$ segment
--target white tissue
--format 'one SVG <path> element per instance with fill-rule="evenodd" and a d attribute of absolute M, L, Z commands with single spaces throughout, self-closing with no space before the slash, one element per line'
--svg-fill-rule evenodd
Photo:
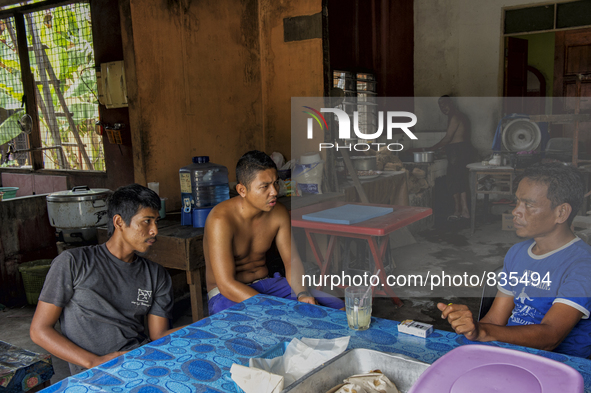
<path fill-rule="evenodd" d="M 242 366 L 237 364 L 233 364 L 230 370 L 232 378 L 245 393 L 278 393 L 282 391 L 284 387 L 284 379 L 282 376 L 273 374 L 263 370 Z"/>
<path fill-rule="evenodd" d="M 264 370 L 284 377 L 284 387 L 288 386 L 307 373 L 323 364 L 346 350 L 351 337 L 348 336 L 334 339 L 319 339 L 303 338 L 299 340 L 295 338 L 291 341 L 282 357 L 278 357 L 271 359 L 251 358 L 249 362 L 249 366 Z"/>

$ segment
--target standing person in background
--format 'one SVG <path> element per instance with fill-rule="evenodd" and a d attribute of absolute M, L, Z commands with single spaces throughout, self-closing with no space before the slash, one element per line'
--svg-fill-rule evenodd
<path fill-rule="evenodd" d="M 471 133 L 471 129 L 469 120 L 466 115 L 459 110 L 453 101 L 448 95 L 441 96 L 438 102 L 441 112 L 448 116 L 448 121 L 446 134 L 442 140 L 430 148 L 424 150 L 433 150 L 445 148 L 448 162 L 447 173 L 447 183 L 449 191 L 453 196 L 455 207 L 453 215 L 449 216 L 448 220 L 458 220 L 462 218 L 470 219 L 470 215 L 467 202 L 467 192 L 469 188 L 469 172 L 466 166 L 472 162 L 473 149 L 470 141 Z"/>

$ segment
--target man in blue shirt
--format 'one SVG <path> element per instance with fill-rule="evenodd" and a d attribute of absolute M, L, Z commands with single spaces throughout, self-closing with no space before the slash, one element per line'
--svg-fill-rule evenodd
<path fill-rule="evenodd" d="M 506 255 L 503 270 L 498 279 L 498 293 L 490 310 L 479 322 L 475 321 L 473 315 L 465 305 L 446 305 L 440 302 L 437 306 L 456 332 L 473 341 L 499 341 L 578 356 L 587 357 L 591 354 L 591 322 L 589 318 L 591 307 L 591 247 L 575 236 L 571 229 L 572 222 L 581 206 L 585 192 L 583 178 L 578 169 L 559 163 L 532 166 L 524 171 L 516 193 L 516 206 L 512 213 L 517 236 L 530 239 L 513 246 Z"/>

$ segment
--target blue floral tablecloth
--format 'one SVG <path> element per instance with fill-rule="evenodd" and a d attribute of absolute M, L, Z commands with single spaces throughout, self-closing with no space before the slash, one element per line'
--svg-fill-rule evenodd
<path fill-rule="evenodd" d="M 247 366 L 249 358 L 258 356 L 276 344 L 290 340 L 295 337 L 324 338 L 328 339 L 350 335 L 351 339 L 348 348 L 366 348 L 406 355 L 428 363 L 433 362 L 452 349 L 461 345 L 494 345 L 536 354 L 562 362 L 574 368 L 582 374 L 585 382 L 585 391 L 591 393 L 591 360 L 584 359 L 502 343 L 475 344 L 454 333 L 436 330 L 426 339 L 397 333 L 397 321 L 373 318 L 369 330 L 355 331 L 348 329 L 345 312 L 262 295 L 258 295 L 220 313 L 197 322 L 168 336 L 139 348 L 104 364 L 71 377 L 47 388 L 42 392 L 119 392 L 146 393 L 168 392 L 183 393 L 195 392 L 199 393 L 236 392 L 236 386 L 230 378 L 230 368 L 234 362 Z"/>

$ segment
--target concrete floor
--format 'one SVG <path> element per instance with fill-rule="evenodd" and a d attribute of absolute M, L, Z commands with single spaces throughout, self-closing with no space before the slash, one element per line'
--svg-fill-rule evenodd
<path fill-rule="evenodd" d="M 501 231 L 500 216 L 491 216 L 491 221 L 478 223 L 476 232 L 472 237 L 469 232 L 469 219 L 451 223 L 441 223 L 434 229 L 415 235 L 416 243 L 396 248 L 392 252 L 396 265 L 395 274 L 435 274 L 443 271 L 455 274 L 469 273 L 481 276 L 484 270 L 491 271 L 501 265 L 506 251 L 514 244 L 520 240 L 513 232 Z M 397 291 L 404 304 L 401 308 L 396 307 L 389 298 L 374 298 L 373 316 L 396 320 L 412 319 L 432 324 L 439 329 L 450 330 L 448 323 L 440 318 L 440 313 L 434 305 L 438 302 L 467 304 L 474 313 L 478 312 L 481 289 L 460 288 L 432 291 L 427 287 L 419 290 L 415 288 Z M 33 305 L 20 308 L 5 309 L 0 315 L 0 340 L 36 352 L 46 352 L 31 341 L 29 335 L 29 328 L 34 309 Z M 181 301 L 175 308 L 174 326 L 180 326 L 191 322 L 188 301 Z M 70 375 L 67 363 L 53 356 L 55 375 L 50 382 L 54 383 Z"/>
<path fill-rule="evenodd" d="M 444 273 L 448 275 L 475 275 L 481 278 L 484 272 L 492 272 L 503 264 L 504 256 L 511 246 L 522 240 L 511 231 L 502 231 L 500 216 L 490 216 L 487 221 L 478 223 L 474 235 L 470 234 L 469 220 L 449 223 L 442 223 L 434 229 L 415 235 L 416 243 L 398 248 L 392 251 L 396 266 L 393 272 L 397 275 L 421 275 L 425 277 L 428 271 L 432 275 Z M 373 315 L 386 319 L 399 320 L 410 319 L 431 324 L 438 329 L 451 330 L 447 321 L 441 319 L 440 312 L 436 307 L 437 302 L 447 303 L 466 304 L 474 314 L 478 314 L 483 287 L 472 287 L 463 283 L 458 287 L 438 288 L 430 289 L 430 279 L 425 287 L 410 287 L 395 290 L 405 305 L 401 308 L 393 307 L 389 298 L 374 298 Z"/>

